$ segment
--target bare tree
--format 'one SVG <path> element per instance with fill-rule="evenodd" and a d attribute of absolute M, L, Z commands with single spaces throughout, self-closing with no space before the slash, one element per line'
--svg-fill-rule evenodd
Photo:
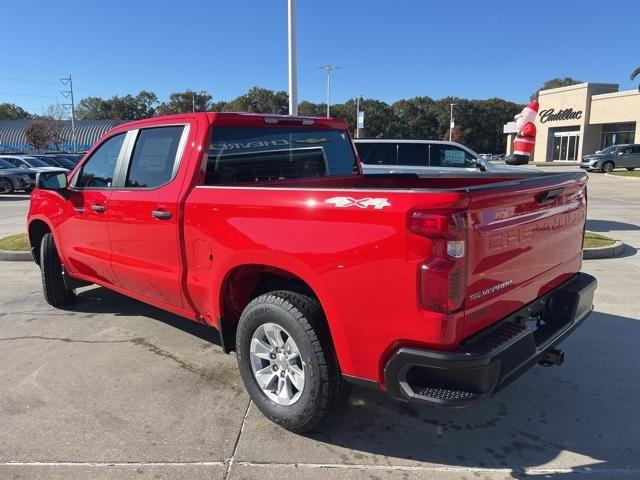
<path fill-rule="evenodd" d="M 44 120 L 37 119 L 31 122 L 25 133 L 26 138 L 28 143 L 32 145 L 35 150 L 45 150 L 51 142 L 51 132 Z"/>

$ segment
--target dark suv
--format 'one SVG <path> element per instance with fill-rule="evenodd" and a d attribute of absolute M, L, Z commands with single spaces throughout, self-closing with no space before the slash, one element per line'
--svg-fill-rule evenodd
<path fill-rule="evenodd" d="M 599 151 L 592 155 L 583 156 L 580 167 L 589 171 L 611 172 L 615 168 L 625 168 L 632 171 L 635 168 L 640 168 L 640 144 L 624 144 L 620 145 L 615 145 L 608 147 L 601 151 Z"/>

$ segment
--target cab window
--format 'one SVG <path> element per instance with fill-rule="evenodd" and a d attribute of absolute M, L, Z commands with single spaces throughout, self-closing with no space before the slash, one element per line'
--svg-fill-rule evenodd
<path fill-rule="evenodd" d="M 151 128 L 140 130 L 130 161 L 125 186 L 129 188 L 155 188 L 167 183 L 173 178 L 174 166 L 177 159 L 178 148 L 185 126 L 166 126 L 168 127 Z"/>
<path fill-rule="evenodd" d="M 95 188 L 99 189 L 106 188 L 110 188 L 112 184 L 116 165 L 123 143 L 125 137 L 125 133 L 121 133 L 110 138 L 103 143 L 91 156 L 84 164 L 76 178 L 75 187 L 80 188 Z"/>

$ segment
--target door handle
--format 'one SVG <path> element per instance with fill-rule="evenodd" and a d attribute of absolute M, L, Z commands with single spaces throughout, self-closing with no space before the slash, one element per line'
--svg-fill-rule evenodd
<path fill-rule="evenodd" d="M 171 218 L 172 217 L 172 213 L 168 211 L 157 210 L 153 210 L 151 213 L 152 216 L 160 220 L 167 220 Z"/>
<path fill-rule="evenodd" d="M 91 210 L 96 211 L 94 212 L 102 213 L 106 211 L 106 206 L 102 205 L 91 205 Z"/>

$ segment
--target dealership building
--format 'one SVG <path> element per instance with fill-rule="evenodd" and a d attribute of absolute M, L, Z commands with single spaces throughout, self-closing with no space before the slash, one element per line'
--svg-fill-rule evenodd
<path fill-rule="evenodd" d="M 640 142 L 640 90 L 620 91 L 617 84 L 590 83 L 583 83 L 574 85 L 539 91 L 539 111 L 535 121 L 537 130 L 535 147 L 532 161 L 539 162 L 561 161 L 565 162 L 578 161 L 584 156 L 612 145 Z M 511 153 L 516 130 L 514 121 L 504 125 L 504 133 L 508 134 L 507 147 L 507 154 Z"/>

